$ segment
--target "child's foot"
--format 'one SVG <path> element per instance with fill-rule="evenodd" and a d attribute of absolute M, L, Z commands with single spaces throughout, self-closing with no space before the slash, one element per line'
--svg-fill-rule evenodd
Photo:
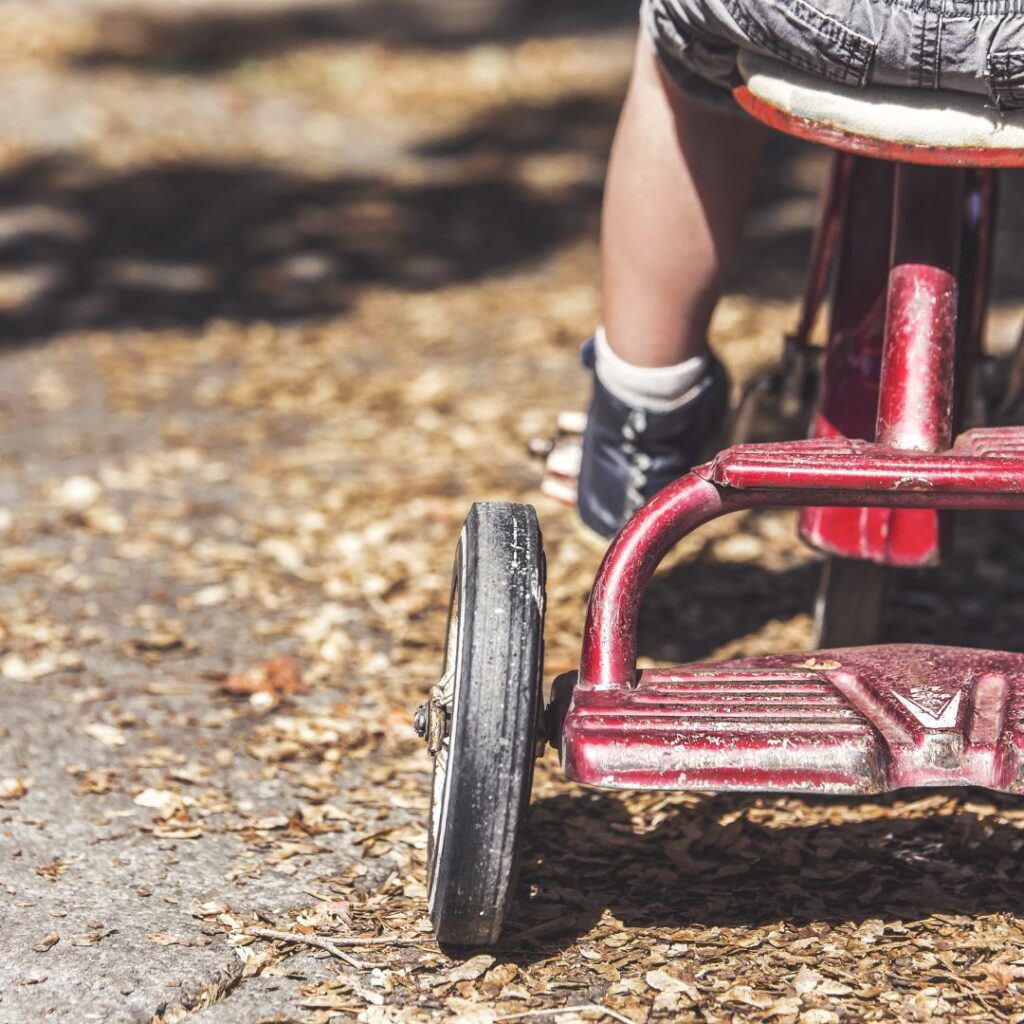
<path fill-rule="evenodd" d="M 679 405 L 669 411 L 655 412 L 632 406 L 611 394 L 595 373 L 593 397 L 583 435 L 577 499 L 579 513 L 584 525 L 605 537 L 612 537 L 644 502 L 699 463 L 706 447 L 723 425 L 728 406 L 728 380 L 723 365 L 709 353 L 706 371 Z"/>

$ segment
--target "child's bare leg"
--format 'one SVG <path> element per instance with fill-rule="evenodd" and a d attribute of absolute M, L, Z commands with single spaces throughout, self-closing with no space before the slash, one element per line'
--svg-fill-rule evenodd
<path fill-rule="evenodd" d="M 641 37 L 637 48 L 635 68 L 616 135 L 606 184 L 602 234 L 604 323 L 610 348 L 624 361 L 638 367 L 669 367 L 705 353 L 707 328 L 720 294 L 721 280 L 733 259 L 766 130 L 756 121 L 707 107 L 688 98 L 663 72 L 646 38 Z"/>
<path fill-rule="evenodd" d="M 606 188 L 602 238 L 605 331 L 598 333 L 594 349 L 594 388 L 582 445 L 577 504 L 582 521 L 601 535 L 612 536 L 641 503 L 686 472 L 699 460 L 724 419 L 729 391 L 724 370 L 707 348 L 707 328 L 738 240 L 764 133 L 758 123 L 693 102 L 665 77 L 645 38 L 640 39 L 634 73 L 615 140 Z"/>

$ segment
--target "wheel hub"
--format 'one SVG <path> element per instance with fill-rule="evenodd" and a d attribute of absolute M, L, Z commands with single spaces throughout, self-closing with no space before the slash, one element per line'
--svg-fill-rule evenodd
<path fill-rule="evenodd" d="M 441 750 L 449 731 L 450 710 L 454 697 L 454 672 L 449 672 L 431 689 L 428 701 L 417 708 L 413 718 L 413 727 L 417 734 L 425 740 L 429 754 L 434 756 Z"/>

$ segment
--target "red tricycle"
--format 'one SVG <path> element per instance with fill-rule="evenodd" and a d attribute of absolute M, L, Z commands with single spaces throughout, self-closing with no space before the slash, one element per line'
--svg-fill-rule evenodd
<path fill-rule="evenodd" d="M 589 600 L 579 671 L 555 679 L 549 706 L 543 707 L 542 674 L 545 563 L 536 516 L 531 506 L 478 502 L 468 515 L 457 551 L 443 676 L 415 718 L 434 761 L 429 853 L 429 906 L 439 940 L 459 945 L 495 942 L 515 891 L 517 853 L 537 755 L 550 743 L 570 779 L 601 788 L 871 794 L 907 787 L 970 785 L 1005 791 L 1024 791 L 1024 654 L 931 645 L 876 645 L 890 574 L 896 568 L 935 565 L 943 552 L 948 514 L 954 509 L 1024 509 L 1024 428 L 985 426 L 978 412 L 995 208 L 995 168 L 1024 166 L 1024 114 L 998 115 L 969 95 L 896 89 L 856 90 L 824 82 L 760 57 L 746 56 L 736 97 L 746 112 L 776 128 L 835 150 L 800 321 L 781 368 L 746 391 L 737 419 L 740 430 L 766 390 L 798 398 L 813 364 L 819 367 L 809 440 L 734 445 L 655 495 L 622 529 L 605 554 Z M 689 532 L 725 513 L 769 506 L 800 507 L 800 535 L 827 555 L 816 616 L 818 651 L 637 671 L 637 619 L 643 591 L 666 553 Z M 808 336 L 827 297 L 831 318 L 823 351 Z"/>

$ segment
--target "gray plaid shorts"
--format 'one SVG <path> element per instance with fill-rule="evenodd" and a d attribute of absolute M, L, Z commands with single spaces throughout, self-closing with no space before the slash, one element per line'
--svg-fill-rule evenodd
<path fill-rule="evenodd" d="M 1024 107 L 1024 0 L 642 0 L 642 21 L 668 73 L 684 90 L 711 103 L 733 103 L 729 91 L 736 81 L 736 57 L 739 49 L 753 50 L 828 80 L 860 88 L 871 84 L 960 91 L 987 95 L 993 107 L 1005 111 Z"/>

